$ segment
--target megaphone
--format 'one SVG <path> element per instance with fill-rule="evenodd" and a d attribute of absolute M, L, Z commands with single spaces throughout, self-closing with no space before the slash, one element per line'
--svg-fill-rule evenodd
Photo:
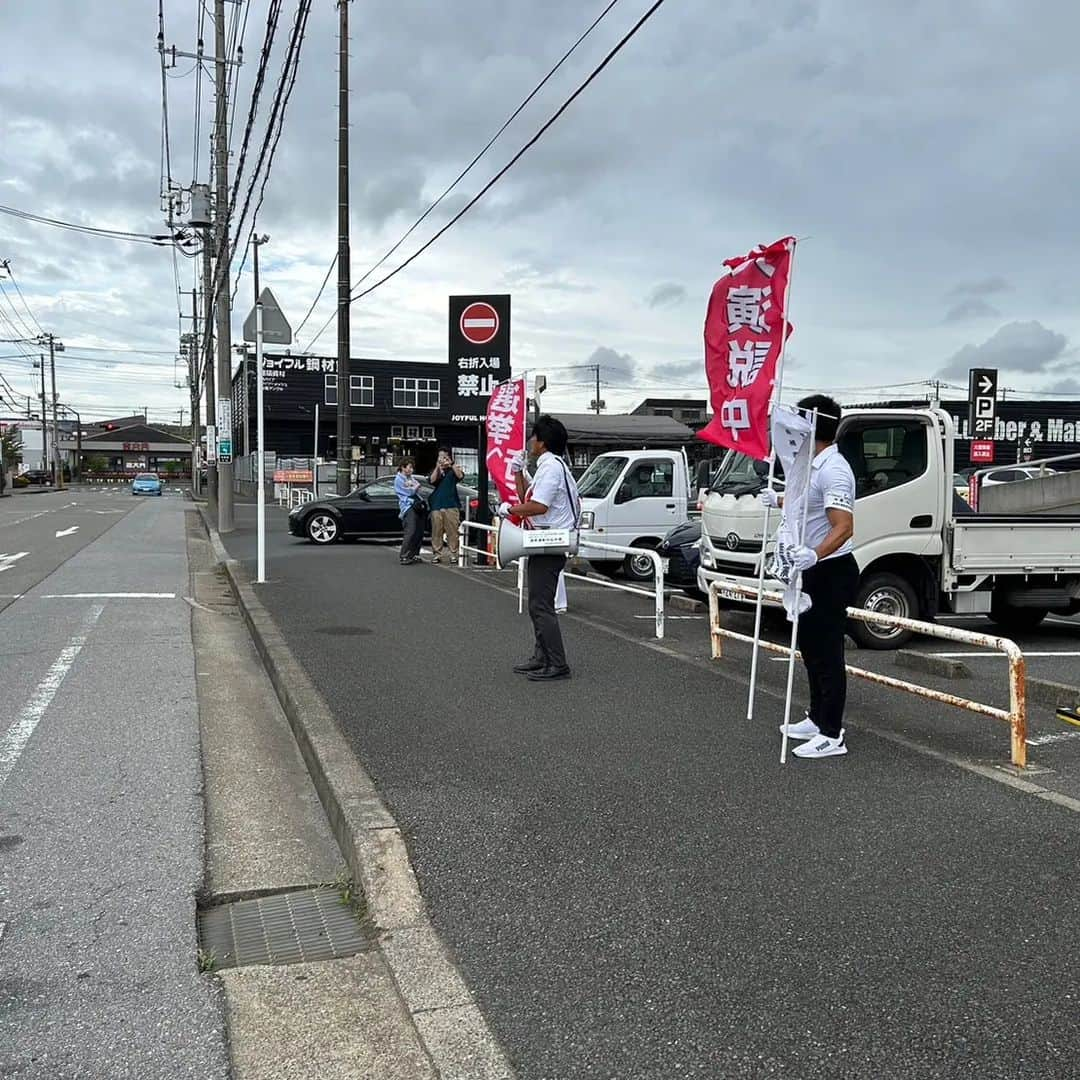
<path fill-rule="evenodd" d="M 576 555 L 578 551 L 579 535 L 578 530 L 562 529 L 523 529 L 506 518 L 499 518 L 496 527 L 495 551 L 498 570 L 504 569 L 510 564 L 523 556 L 549 554 Z"/>

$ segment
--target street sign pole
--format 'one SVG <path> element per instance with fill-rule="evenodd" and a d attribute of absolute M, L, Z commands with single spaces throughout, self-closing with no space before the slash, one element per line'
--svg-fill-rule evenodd
<path fill-rule="evenodd" d="M 257 583 L 266 583 L 266 540 L 265 451 L 264 406 L 263 337 L 263 308 L 261 299 L 256 299 L 256 380 L 257 386 L 256 399 L 257 421 L 257 467 L 256 471 L 257 493 Z"/>

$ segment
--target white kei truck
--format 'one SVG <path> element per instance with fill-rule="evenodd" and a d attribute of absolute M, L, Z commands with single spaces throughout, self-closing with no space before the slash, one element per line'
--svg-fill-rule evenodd
<path fill-rule="evenodd" d="M 894 615 L 931 621 L 939 614 L 984 614 L 1008 633 L 1033 628 L 1051 612 L 1068 615 L 1080 612 L 1080 516 L 976 513 L 956 495 L 953 482 L 955 427 L 949 413 L 937 408 L 865 408 L 846 411 L 838 432 L 838 448 L 852 466 L 856 482 L 854 553 L 861 573 L 856 605 Z M 724 600 L 746 602 L 738 593 L 723 594 L 724 582 L 757 586 L 765 511 L 754 493 L 764 487 L 761 465 L 737 453 L 725 461 L 713 487 L 739 487 L 723 481 L 741 472 L 759 479 L 736 495 L 713 491 L 704 498 L 698 579 L 702 591 L 715 581 Z M 912 637 L 909 631 L 850 621 L 849 633 L 863 648 L 896 649 Z M 770 513 L 770 538 L 779 524 L 780 512 Z"/>
<path fill-rule="evenodd" d="M 697 500 L 691 493 L 691 475 L 685 450 L 622 450 L 606 452 L 595 457 L 578 481 L 582 510 L 579 554 L 601 573 L 611 576 L 621 569 L 633 581 L 652 580 L 654 567 L 651 557 L 618 554 L 589 548 L 589 538 L 598 543 L 653 550 L 672 529 L 686 521 Z"/>

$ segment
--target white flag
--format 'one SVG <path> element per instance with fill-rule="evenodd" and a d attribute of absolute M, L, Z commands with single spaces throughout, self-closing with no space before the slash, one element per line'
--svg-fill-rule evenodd
<path fill-rule="evenodd" d="M 803 508 L 808 492 L 813 452 L 813 428 L 809 419 L 791 407 L 779 405 L 772 410 L 771 433 L 773 449 L 783 468 L 785 480 L 783 515 L 776 539 L 773 554 L 767 567 L 768 574 L 789 586 L 785 591 L 785 606 L 791 618 L 796 603 L 794 585 L 795 575 L 790 553 L 791 549 L 803 543 Z M 798 602 L 800 611 L 808 610 L 810 599 L 800 593 Z"/>

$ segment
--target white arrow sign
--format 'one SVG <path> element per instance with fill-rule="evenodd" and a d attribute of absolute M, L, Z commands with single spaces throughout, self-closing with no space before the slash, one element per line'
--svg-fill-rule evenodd
<path fill-rule="evenodd" d="M 24 551 L 12 554 L 0 553 L 0 573 L 12 568 L 17 561 L 27 556 L 29 553 Z"/>
<path fill-rule="evenodd" d="M 985 375 L 981 377 L 979 389 L 982 394 L 988 394 L 993 387 L 993 382 L 989 377 Z"/>
<path fill-rule="evenodd" d="M 65 536 L 71 535 L 79 530 L 79 526 L 73 526 L 65 530 L 56 531 L 55 536 L 57 539 Z"/>

